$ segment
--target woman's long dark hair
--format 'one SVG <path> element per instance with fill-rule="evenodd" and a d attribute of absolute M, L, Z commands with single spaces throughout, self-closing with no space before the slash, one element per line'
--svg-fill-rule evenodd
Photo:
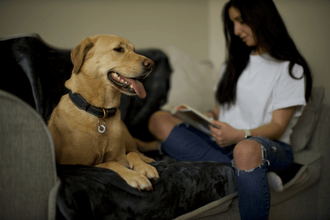
<path fill-rule="evenodd" d="M 223 76 L 219 84 L 216 94 L 216 98 L 220 105 L 228 104 L 228 106 L 235 103 L 236 99 L 236 89 L 238 79 L 249 62 L 249 56 L 252 50 L 261 48 L 269 53 L 273 57 L 279 60 L 289 61 L 289 73 L 292 78 L 297 79 L 301 79 L 293 76 L 292 71 L 294 64 L 298 64 L 302 66 L 304 71 L 304 75 L 306 80 L 305 97 L 307 102 L 311 94 L 312 82 L 311 73 L 307 63 L 303 57 L 298 51 L 286 28 L 284 23 L 275 5 L 272 0 L 230 0 L 225 6 L 222 13 L 227 50 L 226 68 Z M 252 30 L 257 47 L 248 47 L 239 37 L 234 34 L 234 26 L 229 17 L 229 7 L 234 7 L 240 11 L 243 22 L 249 26 Z"/>

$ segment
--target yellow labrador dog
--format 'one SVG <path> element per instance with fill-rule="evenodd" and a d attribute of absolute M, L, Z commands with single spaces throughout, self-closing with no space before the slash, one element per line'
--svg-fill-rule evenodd
<path fill-rule="evenodd" d="M 53 111 L 49 121 L 48 126 L 53 137 L 55 145 L 56 159 L 59 164 L 79 164 L 107 168 L 116 172 L 131 186 L 140 190 L 152 190 L 152 185 L 149 179 L 159 179 L 158 172 L 154 167 L 146 163 L 155 161 L 145 156 L 137 150 L 137 145 L 147 144 L 132 137 L 122 120 L 118 109 L 121 93 L 132 95 L 137 95 L 141 98 L 145 97 L 146 93 L 140 80 L 148 76 L 152 70 L 154 64 L 153 61 L 141 55 L 136 54 L 134 46 L 127 39 L 112 35 L 98 35 L 83 39 L 71 52 L 71 59 L 74 65 L 71 78 L 64 84 L 71 92 L 63 96 L 58 105 Z"/>

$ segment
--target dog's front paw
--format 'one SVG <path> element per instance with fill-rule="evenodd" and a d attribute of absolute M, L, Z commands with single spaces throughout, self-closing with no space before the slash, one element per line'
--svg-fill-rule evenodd
<path fill-rule="evenodd" d="M 142 162 L 140 163 L 135 164 L 130 168 L 135 171 L 136 171 L 150 179 L 158 180 L 159 176 L 158 172 L 156 168 L 148 164 Z"/>
<path fill-rule="evenodd" d="M 156 168 L 144 162 L 143 161 L 141 158 L 146 157 L 140 153 L 133 152 L 129 152 L 131 153 L 127 154 L 127 159 L 130 165 L 130 168 L 144 175 L 150 179 L 155 179 L 156 181 L 159 177 L 158 170 L 157 172 Z"/>
<path fill-rule="evenodd" d="M 118 174 L 125 180 L 128 185 L 141 191 L 142 190 L 147 190 L 149 191 L 153 189 L 150 181 L 147 177 L 147 176 L 143 174 L 125 167 L 120 164 L 116 162 L 108 162 L 96 165 L 96 167 L 106 168 L 112 170 Z"/>
<path fill-rule="evenodd" d="M 147 190 L 148 191 L 153 190 L 152 184 L 151 183 L 149 179 L 144 175 L 138 172 L 131 170 L 129 170 L 129 175 L 121 175 L 121 177 L 125 180 L 128 185 L 139 190 L 139 191 L 143 190 Z"/>
<path fill-rule="evenodd" d="M 139 156 L 143 162 L 144 161 L 146 163 L 150 163 L 155 162 L 155 160 L 146 156 L 142 154 L 139 154 Z"/>

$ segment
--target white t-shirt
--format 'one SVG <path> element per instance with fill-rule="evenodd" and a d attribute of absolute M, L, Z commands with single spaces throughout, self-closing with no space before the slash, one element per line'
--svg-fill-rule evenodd
<path fill-rule="evenodd" d="M 273 58 L 267 53 L 262 55 L 250 55 L 249 63 L 239 78 L 237 86 L 236 103 L 228 109 L 226 105 L 220 107 L 219 114 L 219 120 L 228 124 L 237 129 L 252 129 L 271 122 L 273 111 L 293 106 L 297 106 L 296 111 L 283 135 L 278 140 L 288 144 L 290 144 L 290 136 L 292 132 L 292 128 L 296 123 L 302 112 L 303 108 L 306 104 L 305 99 L 305 85 L 304 78 L 297 80 L 292 78 L 289 74 L 289 61 L 280 61 Z M 303 68 L 299 65 L 295 64 L 292 71 L 294 76 L 300 78 L 303 74 Z M 221 72 L 221 76 L 225 69 L 224 65 Z"/>

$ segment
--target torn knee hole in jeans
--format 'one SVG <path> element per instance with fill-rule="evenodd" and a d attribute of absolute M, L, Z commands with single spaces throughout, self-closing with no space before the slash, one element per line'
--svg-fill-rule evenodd
<path fill-rule="evenodd" d="M 234 167 L 238 172 L 238 177 L 240 173 L 248 173 L 253 172 L 256 168 L 260 168 L 266 164 L 264 163 L 267 163 L 269 167 L 270 165 L 270 161 L 266 159 L 265 161 L 265 156 L 266 150 L 264 146 L 263 145 L 259 145 L 261 146 L 261 153 L 262 161 L 257 167 L 250 169 L 245 170 L 237 169 L 239 168 L 235 167 L 234 158 L 232 161 L 232 167 Z M 274 147 L 275 148 L 274 151 L 276 151 L 276 148 Z"/>

